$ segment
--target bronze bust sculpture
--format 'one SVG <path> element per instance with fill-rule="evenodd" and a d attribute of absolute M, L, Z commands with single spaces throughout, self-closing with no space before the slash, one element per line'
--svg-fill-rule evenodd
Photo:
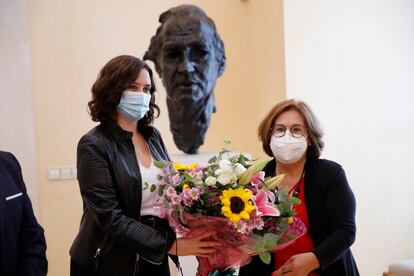
<path fill-rule="evenodd" d="M 159 20 L 161 24 L 157 30 L 156 35 L 152 37 L 150 46 L 144 56 L 144 60 L 150 60 L 154 62 L 156 70 L 160 76 L 167 92 L 167 104 L 170 121 L 170 128 L 173 135 L 174 141 L 178 148 L 186 153 L 193 154 L 198 153 L 198 149 L 204 142 L 204 137 L 209 126 L 212 113 L 216 111 L 214 94 L 214 90 L 217 78 L 223 74 L 226 62 L 224 45 L 216 29 L 214 22 L 198 7 L 191 5 L 180 5 L 161 14 Z"/>

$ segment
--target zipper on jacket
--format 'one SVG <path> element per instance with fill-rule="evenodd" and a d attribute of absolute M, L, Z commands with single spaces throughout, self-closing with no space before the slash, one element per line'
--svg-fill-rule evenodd
<path fill-rule="evenodd" d="M 94 266 L 95 270 L 98 270 L 99 266 L 99 259 L 101 252 L 102 249 L 105 244 L 106 241 L 108 236 L 106 235 L 102 240 L 98 246 L 98 247 L 93 258 L 94 258 Z"/>
<path fill-rule="evenodd" d="M 98 247 L 94 256 L 95 259 L 99 257 L 101 249 L 102 248 Z"/>

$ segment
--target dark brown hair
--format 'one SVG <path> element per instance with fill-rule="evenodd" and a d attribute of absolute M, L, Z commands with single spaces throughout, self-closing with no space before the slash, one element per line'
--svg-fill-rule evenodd
<path fill-rule="evenodd" d="M 150 105 L 150 109 L 139 122 L 140 125 L 148 125 L 152 123 L 155 117 L 158 117 L 160 112 L 158 107 L 155 103 L 155 98 L 154 94 L 156 90 L 152 71 L 148 65 L 138 58 L 127 55 L 121 55 L 110 60 L 101 70 L 95 82 L 92 87 L 92 98 L 88 105 L 91 117 L 93 121 L 108 125 L 112 125 L 116 124 L 117 107 L 120 101 L 123 92 L 129 88 L 137 78 L 142 69 L 148 70 L 151 82 L 151 87 L 150 92 L 151 96 Z"/>
<path fill-rule="evenodd" d="M 322 139 L 323 133 L 318 120 L 315 115 L 310 108 L 305 102 L 293 99 L 291 99 L 280 102 L 273 107 L 259 125 L 258 132 L 259 139 L 262 143 L 263 150 L 270 156 L 273 157 L 272 151 L 270 147 L 270 142 L 272 134 L 274 124 L 277 118 L 284 112 L 293 109 L 297 110 L 302 116 L 304 120 L 307 131 L 308 137 L 310 141 L 310 145 L 307 150 L 307 156 L 310 157 L 317 158 L 319 157 L 324 146 L 324 143 Z"/>

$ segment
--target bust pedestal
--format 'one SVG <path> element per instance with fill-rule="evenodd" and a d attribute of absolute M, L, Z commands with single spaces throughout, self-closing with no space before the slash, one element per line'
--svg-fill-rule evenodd
<path fill-rule="evenodd" d="M 216 152 L 212 152 L 208 153 L 190 154 L 180 153 L 182 154 L 176 154 L 170 155 L 171 160 L 175 162 L 178 161 L 184 164 L 190 165 L 194 162 L 201 163 L 208 163 L 209 159 L 210 159 L 214 156 L 218 155 L 218 153 Z"/>

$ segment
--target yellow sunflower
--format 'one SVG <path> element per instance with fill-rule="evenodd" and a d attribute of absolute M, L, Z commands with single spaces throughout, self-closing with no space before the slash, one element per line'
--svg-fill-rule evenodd
<path fill-rule="evenodd" d="M 223 206 L 221 207 L 222 212 L 231 222 L 236 223 L 242 219 L 246 220 L 250 219 L 250 214 L 255 208 L 251 201 L 252 194 L 248 191 L 242 188 L 234 189 L 230 188 L 224 191 L 220 197 L 221 202 Z"/>
<path fill-rule="evenodd" d="M 184 171 L 182 170 L 190 171 L 194 170 L 196 168 L 197 164 L 196 162 L 193 163 L 189 166 L 178 161 L 174 163 L 173 168 L 178 171 Z"/>

